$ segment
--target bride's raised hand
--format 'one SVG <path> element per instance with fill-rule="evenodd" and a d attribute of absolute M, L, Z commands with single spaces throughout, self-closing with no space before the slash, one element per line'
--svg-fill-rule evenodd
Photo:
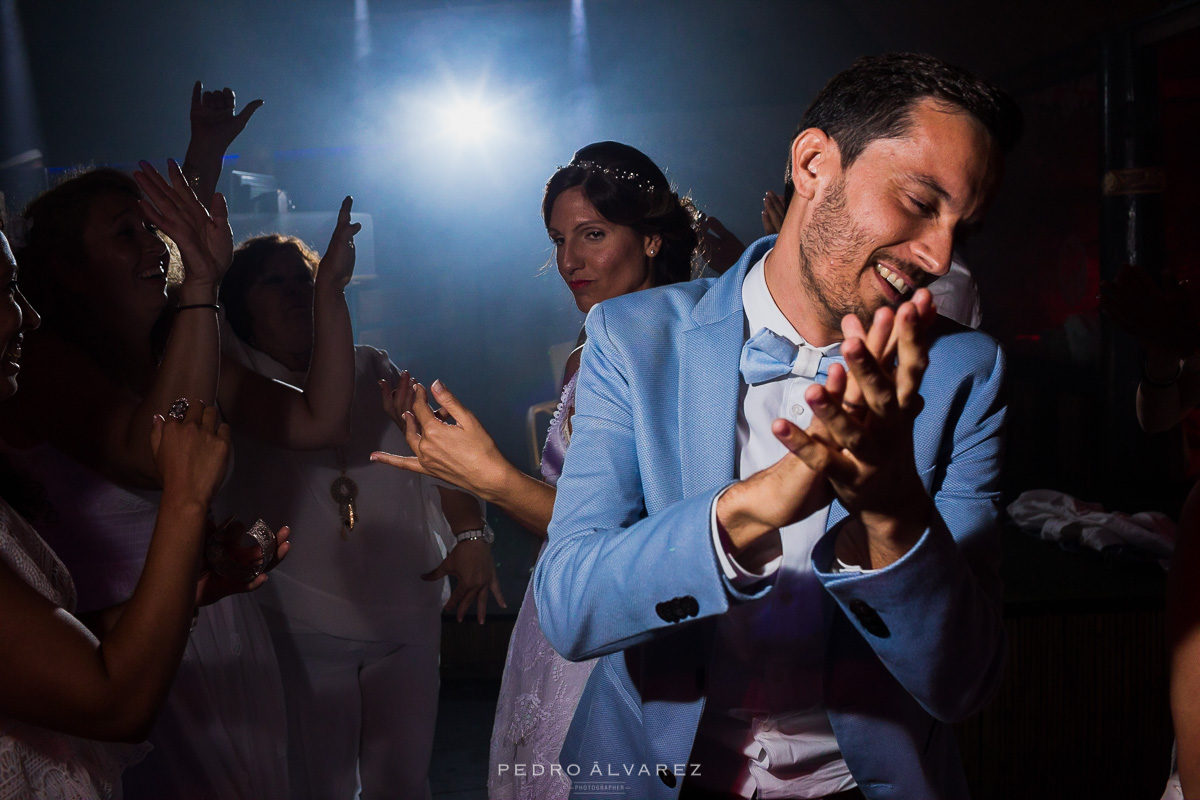
<path fill-rule="evenodd" d="M 145 218 L 174 241 L 179 249 L 185 270 L 184 285 L 217 286 L 232 261 L 233 238 L 224 197 L 219 193 L 214 194 L 210 211 L 201 204 L 175 161 L 171 159 L 168 163 L 169 183 L 148 161 L 139 162 L 140 170 L 134 172 L 134 178 L 147 197 L 138 202 Z"/>
<path fill-rule="evenodd" d="M 443 407 L 436 412 L 429 406 L 427 392 L 419 383 L 412 386 L 411 410 L 402 410 L 397 421 L 404 431 L 406 441 L 414 455 L 406 457 L 382 452 L 371 453 L 371 460 L 434 477 L 484 497 L 495 496 L 509 471 L 514 469 L 501 454 L 494 441 L 473 414 L 437 380 L 432 387 L 434 397 Z M 388 415 L 394 414 L 408 402 L 407 392 L 399 390 Z M 448 412 L 451 421 L 443 421 L 442 412 Z M 392 399 L 385 394 L 385 408 Z"/>

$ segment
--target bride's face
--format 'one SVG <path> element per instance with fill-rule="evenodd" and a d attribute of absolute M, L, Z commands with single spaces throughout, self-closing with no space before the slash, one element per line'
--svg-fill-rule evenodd
<path fill-rule="evenodd" d="M 633 228 L 608 221 L 588 200 L 581 187 L 576 186 L 565 190 L 554 200 L 547 232 L 555 247 L 556 262 L 561 276 L 573 293 L 578 308 L 585 313 L 601 301 L 652 286 L 651 256 L 658 246 L 658 237 L 640 235 Z"/>
<path fill-rule="evenodd" d="M 40 318 L 21 292 L 17 282 L 17 266 L 6 238 L 0 232 L 0 400 L 10 398 L 17 388 L 17 377 L 19 373 L 23 333 L 40 325 Z"/>

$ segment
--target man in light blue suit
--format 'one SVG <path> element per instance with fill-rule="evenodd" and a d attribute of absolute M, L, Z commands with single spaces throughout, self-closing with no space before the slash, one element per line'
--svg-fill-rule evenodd
<path fill-rule="evenodd" d="M 756 797 L 941 799 L 968 796 L 950 724 L 978 711 L 998 686 L 1004 654 L 996 509 L 1003 420 L 1003 356 L 994 340 L 934 315 L 925 285 L 948 270 L 956 237 L 980 220 L 1019 128 L 1019 114 L 1006 94 L 929 56 L 894 54 L 861 60 L 831 81 L 808 109 L 789 150 L 788 179 L 795 191 L 779 235 L 758 241 L 723 277 L 639 292 L 600 303 L 589 315 L 570 446 L 548 537 L 534 580 L 540 623 L 550 642 L 568 659 L 601 658 L 584 693 L 560 758 L 579 797 L 675 798 Z"/>

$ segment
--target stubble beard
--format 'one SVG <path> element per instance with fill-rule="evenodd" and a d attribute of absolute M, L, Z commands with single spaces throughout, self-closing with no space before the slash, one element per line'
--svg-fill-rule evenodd
<path fill-rule="evenodd" d="M 801 282 L 823 324 L 831 331 L 840 331 L 842 318 L 851 313 L 859 318 L 865 327 L 870 325 L 875 308 L 867 308 L 859 292 L 863 265 L 859 262 L 861 255 L 870 245 L 871 238 L 846 215 L 845 181 L 843 175 L 831 187 L 815 210 L 811 221 L 801 236 L 798 249 Z M 814 264 L 820 264 L 824 267 L 818 271 Z"/>

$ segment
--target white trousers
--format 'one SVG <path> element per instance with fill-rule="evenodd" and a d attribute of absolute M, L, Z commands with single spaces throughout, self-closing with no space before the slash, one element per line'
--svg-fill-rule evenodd
<path fill-rule="evenodd" d="M 439 684 L 439 640 L 418 643 L 364 642 L 330 636 L 265 606 L 263 612 L 274 642 L 282 676 L 287 711 L 289 776 L 292 800 L 352 800 L 360 786 L 362 800 L 429 800 L 428 774 L 437 712 Z"/>

